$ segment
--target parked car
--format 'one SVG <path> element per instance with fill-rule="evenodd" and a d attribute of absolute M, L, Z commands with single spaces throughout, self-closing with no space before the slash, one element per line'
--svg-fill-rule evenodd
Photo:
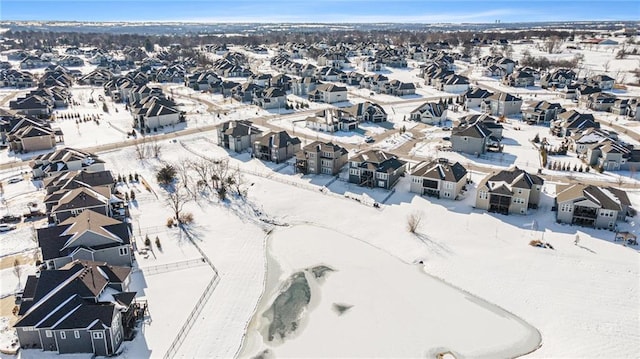
<path fill-rule="evenodd" d="M 20 222 L 22 218 L 20 217 L 22 216 L 6 215 L 0 218 L 0 223 L 13 223 Z"/>
<path fill-rule="evenodd" d="M 16 226 L 12 224 L 0 224 L 0 232 L 7 232 L 16 229 Z"/>
<path fill-rule="evenodd" d="M 23 180 L 23 178 L 21 177 L 13 177 L 8 180 L 8 183 L 11 184 L 17 183 Z"/>
<path fill-rule="evenodd" d="M 372 138 L 374 137 L 369 136 L 365 136 L 364 141 L 367 143 L 372 143 L 376 141 Z"/>

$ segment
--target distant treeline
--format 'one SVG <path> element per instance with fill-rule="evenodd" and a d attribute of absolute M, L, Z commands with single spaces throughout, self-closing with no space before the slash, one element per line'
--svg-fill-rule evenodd
<path fill-rule="evenodd" d="M 101 48 L 107 50 L 117 50 L 127 47 L 147 47 L 150 43 L 165 46 L 172 44 L 178 44 L 184 47 L 192 47 L 209 44 L 259 45 L 292 42 L 310 44 L 323 42 L 328 45 L 334 45 L 338 43 L 359 43 L 363 42 L 386 43 L 396 45 L 414 43 L 422 44 L 440 42 L 446 42 L 453 46 L 470 42 L 474 39 L 489 41 L 503 39 L 510 41 L 532 38 L 543 38 L 555 37 L 563 39 L 578 35 L 577 31 L 544 29 L 527 30 L 507 32 L 484 32 L 458 31 L 448 32 L 440 31 L 432 32 L 385 30 L 359 31 L 337 31 L 312 33 L 308 32 L 274 32 L 261 34 L 233 35 L 219 35 L 197 34 L 152 36 L 131 34 L 97 33 L 35 31 L 8 31 L 3 34 L 6 38 L 15 40 L 13 47 L 19 49 L 38 49 L 56 46 L 89 46 Z M 580 35 L 587 36 L 595 35 L 587 32 Z"/>

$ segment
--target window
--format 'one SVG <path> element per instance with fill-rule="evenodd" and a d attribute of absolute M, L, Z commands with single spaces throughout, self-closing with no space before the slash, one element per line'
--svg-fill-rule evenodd
<path fill-rule="evenodd" d="M 52 332 L 51 330 L 47 330 L 46 329 L 45 334 L 47 338 L 51 338 L 52 336 Z"/>
<path fill-rule="evenodd" d="M 388 178 L 388 174 L 384 173 L 377 173 L 376 177 L 379 179 L 386 179 Z"/>
<path fill-rule="evenodd" d="M 104 333 L 102 332 L 93 332 L 92 335 L 93 339 L 103 339 L 104 337 Z"/>
<path fill-rule="evenodd" d="M 66 339 L 66 332 L 62 331 L 60 333 L 60 338 L 62 339 Z"/>
<path fill-rule="evenodd" d="M 22 332 L 27 332 L 34 331 L 34 328 L 32 327 L 25 327 L 21 329 L 24 331 Z"/>
<path fill-rule="evenodd" d="M 119 247 L 119 252 L 120 256 L 123 256 L 128 254 L 128 248 L 126 247 L 121 247 L 120 249 Z"/>
<path fill-rule="evenodd" d="M 71 211 L 72 215 L 74 215 L 75 216 L 80 214 L 81 212 L 82 214 L 83 209 L 74 209 L 72 210 Z"/>
<path fill-rule="evenodd" d="M 360 171 L 357 169 L 350 169 L 349 173 L 352 175 L 356 175 L 356 176 L 360 175 Z"/>
<path fill-rule="evenodd" d="M 488 193 L 485 191 L 479 191 L 478 194 L 479 194 L 479 198 L 482 199 L 488 199 Z"/>
<path fill-rule="evenodd" d="M 79 339 L 80 338 L 80 334 L 78 330 L 74 330 L 74 337 L 75 339 Z"/>
<path fill-rule="evenodd" d="M 454 188 L 453 183 L 449 182 L 444 182 L 444 188 L 447 189 L 452 189 Z"/>

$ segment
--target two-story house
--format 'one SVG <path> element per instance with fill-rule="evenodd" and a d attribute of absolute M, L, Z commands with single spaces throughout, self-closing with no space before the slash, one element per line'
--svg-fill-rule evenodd
<path fill-rule="evenodd" d="M 262 131 L 254 126 L 253 123 L 247 120 L 238 120 L 236 121 L 228 121 L 221 124 L 217 127 L 218 144 L 223 147 L 235 152 L 241 152 L 252 148 L 253 144 L 262 133 Z"/>
<path fill-rule="evenodd" d="M 280 131 L 278 132 L 267 132 L 257 139 L 253 144 L 253 151 L 252 156 L 259 159 L 279 163 L 284 162 L 292 157 L 300 150 L 301 142 L 299 138 L 290 136 L 286 131 Z"/>
<path fill-rule="evenodd" d="M 540 195 L 544 181 L 541 177 L 529 173 L 514 166 L 513 168 L 488 175 L 478 184 L 477 188 L 476 203 L 475 207 L 481 209 L 502 214 L 526 214 L 529 208 L 537 208 L 540 200 Z"/>
<path fill-rule="evenodd" d="M 296 161 L 295 170 L 300 173 L 307 174 L 323 174 L 334 175 L 338 174 L 343 166 L 347 163 L 348 155 L 348 151 L 343 147 L 331 142 L 315 141 L 304 147 L 300 151 L 296 153 Z"/>
<path fill-rule="evenodd" d="M 94 211 L 87 210 L 75 217 L 70 217 L 56 225 L 36 229 L 37 237 L 43 260 L 48 269 L 57 269 L 77 259 L 105 262 L 111 265 L 126 266 L 132 266 L 132 255 L 130 245 L 131 232 L 128 224 L 106 216 Z"/>
<path fill-rule="evenodd" d="M 628 213 L 630 206 L 630 202 L 626 192 L 610 187 L 598 187 L 593 185 L 575 184 L 568 185 L 557 185 L 555 202 L 556 218 L 559 223 L 573 224 L 588 227 L 598 228 L 615 229 L 617 221 L 624 220 Z"/>
<path fill-rule="evenodd" d="M 451 163 L 448 159 L 440 158 L 429 162 L 425 161 L 418 163 L 411 171 L 411 180 L 410 191 L 421 195 L 434 196 L 438 198 L 456 199 L 465 185 L 466 181 L 467 172 L 466 168 L 457 162 Z"/>
<path fill-rule="evenodd" d="M 405 172 L 406 168 L 406 161 L 400 160 L 394 155 L 378 150 L 370 150 L 357 154 L 349 159 L 349 182 L 357 184 L 364 187 L 377 187 L 387 189 L 391 189 Z"/>
<path fill-rule="evenodd" d="M 20 301 L 17 321 L 14 325 L 21 348 L 38 349 L 59 354 L 88 353 L 98 356 L 110 356 L 116 354 L 125 338 L 131 338 L 135 324 L 135 292 L 128 292 L 131 268 L 109 265 L 103 262 L 74 261 L 56 270 L 43 270 L 36 276 L 28 276 Z"/>

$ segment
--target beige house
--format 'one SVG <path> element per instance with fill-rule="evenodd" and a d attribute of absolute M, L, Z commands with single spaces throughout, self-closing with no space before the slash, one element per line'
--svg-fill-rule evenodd
<path fill-rule="evenodd" d="M 557 185 L 555 202 L 556 212 L 556 218 L 558 222 L 596 228 L 615 229 L 617 221 L 624 220 L 631 204 L 627 195 L 624 191 L 610 187 L 602 188 L 591 185 L 577 184 L 570 185 Z"/>
<path fill-rule="evenodd" d="M 539 176 L 530 174 L 523 170 L 513 167 L 513 168 L 488 175 L 478 184 L 476 198 L 476 208 L 498 213 L 503 214 L 527 214 L 528 208 L 537 208 L 540 200 L 540 194 L 544 180 Z"/>
<path fill-rule="evenodd" d="M 416 165 L 411 172 L 411 178 L 410 191 L 421 195 L 434 196 L 440 198 L 455 199 L 462 190 L 466 183 L 467 169 L 458 162 L 452 163 L 446 159 L 442 158 L 429 162 L 423 161 Z"/>
<path fill-rule="evenodd" d="M 45 150 L 54 148 L 56 144 L 64 141 L 62 130 L 56 128 L 52 128 L 49 123 L 25 118 L 17 123 L 7 135 L 7 139 L 11 150 L 15 152 L 25 152 Z"/>

